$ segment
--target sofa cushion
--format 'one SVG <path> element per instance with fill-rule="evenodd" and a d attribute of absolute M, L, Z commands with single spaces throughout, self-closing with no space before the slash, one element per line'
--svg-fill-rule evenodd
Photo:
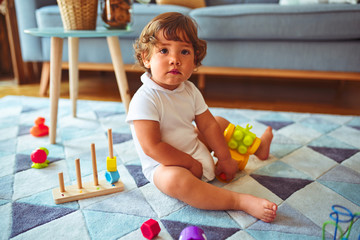
<path fill-rule="evenodd" d="M 202 62 L 204 66 L 216 66 L 250 68 L 275 69 L 311 70 L 318 71 L 335 71 L 360 72 L 360 40 L 348 41 L 281 41 L 260 41 L 246 40 L 229 42 L 218 40 L 208 41 L 208 49 L 206 57 Z"/>
<path fill-rule="evenodd" d="M 329 4 L 336 3 L 334 4 L 342 3 L 357 4 L 358 0 L 280 0 L 279 3 L 281 5 L 290 5 L 307 4 L 324 4 L 331 3 Z"/>
<path fill-rule="evenodd" d="M 196 20 L 200 28 L 199 33 L 200 37 L 204 39 L 216 39 L 237 40 L 235 39 L 272 40 L 339 40 L 360 39 L 360 5 L 333 4 L 315 5 L 293 5 L 281 6 L 277 4 L 237 4 L 233 5 L 214 6 L 192 10 L 190 16 Z"/>
<path fill-rule="evenodd" d="M 206 5 L 209 6 L 223 5 L 236 4 L 253 3 L 279 3 L 279 0 L 206 0 Z"/>
<path fill-rule="evenodd" d="M 199 0 L 195 1 L 191 0 L 156 0 L 156 3 L 160 5 L 177 5 L 186 7 L 191 8 L 199 8 L 204 7 L 206 6 L 205 1 L 206 0 Z"/>
<path fill-rule="evenodd" d="M 167 12 L 179 12 L 183 14 L 188 15 L 191 9 L 184 7 L 175 5 L 171 5 L 141 4 L 133 4 L 133 15 L 132 32 L 131 32 L 122 38 L 138 38 L 142 30 L 149 21 L 156 16 L 162 13 Z M 57 5 L 51 5 L 40 8 L 36 10 L 36 18 L 37 24 L 39 28 L 54 27 L 63 27 L 62 23 L 59 9 Z M 98 8 L 97 26 L 102 26 L 103 24 L 100 12 L 102 11 Z"/>

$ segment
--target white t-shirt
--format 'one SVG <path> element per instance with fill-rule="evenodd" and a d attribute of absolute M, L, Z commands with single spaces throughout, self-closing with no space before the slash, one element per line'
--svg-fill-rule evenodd
<path fill-rule="evenodd" d="M 199 90 L 189 80 L 182 83 L 174 90 L 169 90 L 160 86 L 150 79 L 151 75 L 145 72 L 141 77 L 143 84 L 134 95 L 130 103 L 128 114 L 126 120 L 130 125 L 134 142 L 142 165 L 144 175 L 149 181 L 153 182 L 153 175 L 155 170 L 159 163 L 145 154 L 140 145 L 135 132 L 133 124 L 133 120 L 149 120 L 158 121 L 160 124 L 161 140 L 180 150 L 190 155 L 195 159 L 201 162 L 203 167 L 203 176 L 208 180 L 214 179 L 215 175 L 215 170 L 214 161 L 207 147 L 199 140 L 193 124 L 195 116 L 205 112 L 208 108 Z"/>

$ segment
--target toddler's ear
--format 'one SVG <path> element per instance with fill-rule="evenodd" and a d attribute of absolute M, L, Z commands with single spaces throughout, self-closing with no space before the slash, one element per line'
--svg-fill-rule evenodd
<path fill-rule="evenodd" d="M 143 63 L 146 68 L 150 69 L 150 62 L 151 61 L 147 60 L 146 55 L 145 53 L 142 53 L 142 57 Z"/>
<path fill-rule="evenodd" d="M 148 60 L 143 60 L 144 66 L 149 69 L 150 69 L 150 61 Z"/>

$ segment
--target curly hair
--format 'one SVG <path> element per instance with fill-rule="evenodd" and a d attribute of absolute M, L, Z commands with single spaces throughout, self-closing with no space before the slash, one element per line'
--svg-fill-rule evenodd
<path fill-rule="evenodd" d="M 197 67 L 201 66 L 201 62 L 204 58 L 206 54 L 207 45 L 206 41 L 198 38 L 197 31 L 198 26 L 196 22 L 190 17 L 177 12 L 168 12 L 159 15 L 152 19 L 145 27 L 141 33 L 138 39 L 134 42 L 135 57 L 139 65 L 143 68 L 148 72 L 150 72 L 150 69 L 146 68 L 143 61 L 145 59 L 150 60 L 153 48 L 157 44 L 157 40 L 156 35 L 162 30 L 165 39 L 175 41 L 182 41 L 191 43 L 194 49 L 195 58 L 194 62 Z"/>

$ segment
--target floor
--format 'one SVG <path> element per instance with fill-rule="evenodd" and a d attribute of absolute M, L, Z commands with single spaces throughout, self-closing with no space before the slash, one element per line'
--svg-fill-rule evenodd
<path fill-rule="evenodd" d="M 312 81 L 265 79 L 247 78 L 216 76 L 206 76 L 206 87 L 203 93 L 207 102 L 210 107 L 240 108 L 247 109 L 286 111 L 337 114 L 348 115 L 360 115 L 360 82 L 354 82 L 326 81 L 322 80 Z M 114 73 L 110 72 L 106 72 L 80 71 L 79 95 L 79 99 L 113 101 L 119 101 L 120 99 Z M 38 96 L 39 84 L 32 84 L 16 86 L 11 79 L 0 79 L 0 96 L 13 95 Z M 131 94 L 134 94 L 141 84 L 139 78 L 141 73 L 128 73 L 127 75 Z M 69 98 L 68 87 L 68 71 L 63 69 L 61 91 L 61 98 Z M 196 83 L 197 79 L 196 74 L 190 80 Z"/>
<path fill-rule="evenodd" d="M 78 118 L 73 119 L 69 99 L 60 99 L 59 107 L 57 144 L 49 144 L 49 137 L 35 138 L 29 133 L 37 116 L 49 116 L 50 110 L 48 98 L 37 98 L 9 96 L 0 99 L 0 235 L 0 239 L 18 240 L 23 239 L 115 239 L 124 240 L 143 239 L 140 226 L 151 217 L 161 225 L 161 231 L 158 238 L 163 240 L 178 239 L 182 229 L 191 225 L 199 227 L 204 231 L 207 239 L 228 240 L 248 239 L 246 240 L 282 240 L 295 239 L 320 240 L 322 235 L 322 227 L 325 222 L 336 223 L 328 216 L 335 210 L 339 211 L 339 224 L 344 231 L 349 228 L 351 218 L 346 211 L 338 207 L 332 210 L 334 204 L 344 206 L 351 214 L 360 213 L 360 117 L 320 114 L 296 113 L 214 108 L 210 109 L 214 115 L 221 115 L 235 124 L 244 126 L 249 123 L 253 126 L 253 132 L 259 136 L 268 126 L 272 126 L 274 136 L 270 150 L 270 158 L 264 162 L 251 155 L 244 170 L 237 173 L 234 180 L 229 183 L 223 183 L 217 180 L 212 181 L 211 185 L 241 193 L 250 194 L 260 198 L 264 198 L 278 205 L 277 217 L 273 223 L 264 223 L 241 211 L 209 211 L 197 209 L 167 196 L 162 193 L 144 177 L 128 124 L 124 121 L 125 115 L 123 105 L 118 102 L 90 101 L 79 100 Z M 90 145 L 95 143 L 98 177 L 101 184 L 96 190 L 104 189 L 107 185 L 104 178 L 109 147 L 107 133 L 108 128 L 112 128 L 113 144 L 113 153 L 117 160 L 117 168 L 124 187 L 124 192 L 70 202 L 59 205 L 55 204 L 52 194 L 53 190 L 58 194 L 58 173 L 63 172 L 66 192 L 60 197 L 66 197 L 70 192 L 70 186 L 77 183 L 75 159 L 80 159 L 83 186 L 90 190 L 92 185 L 93 173 Z M 41 145 L 49 150 L 49 166 L 44 169 L 35 169 L 31 167 L 30 154 Z M 360 234 L 360 219 L 352 225 L 351 235 L 346 239 L 357 239 Z M 329 224 L 324 228 L 326 239 L 341 239 L 338 229 L 338 237 L 332 237 L 335 231 L 333 225 Z M 86 192 L 79 189 L 79 194 Z"/>

